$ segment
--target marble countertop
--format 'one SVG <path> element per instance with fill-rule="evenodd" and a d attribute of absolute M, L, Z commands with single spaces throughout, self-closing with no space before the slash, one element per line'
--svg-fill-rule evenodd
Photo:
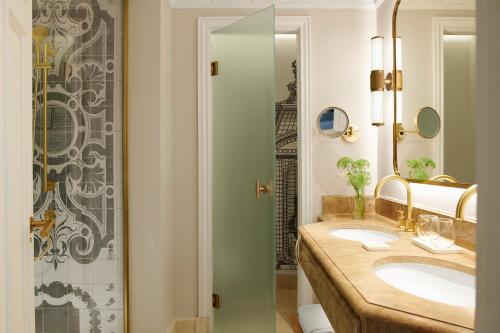
<path fill-rule="evenodd" d="M 421 328 L 426 331 L 445 332 L 468 332 L 473 331 L 475 309 L 449 305 L 420 298 L 391 287 L 378 278 L 373 271 L 373 267 L 388 261 L 403 262 L 408 259 L 414 262 L 426 262 L 432 264 L 438 264 L 470 273 L 475 272 L 475 252 L 466 250 L 461 254 L 432 254 L 411 243 L 411 238 L 416 236 L 412 233 L 399 231 L 394 221 L 375 214 L 368 215 L 366 219 L 361 221 L 352 219 L 351 214 L 327 214 L 320 218 L 323 222 L 306 225 L 299 228 L 299 232 L 302 239 L 342 295 L 350 304 L 360 317 L 378 318 L 385 321 L 397 321 L 415 329 Z M 333 237 L 329 233 L 333 228 L 346 227 L 368 227 L 399 234 L 399 239 L 389 243 L 391 247 L 390 251 L 368 251 L 361 247 L 361 243 Z"/>

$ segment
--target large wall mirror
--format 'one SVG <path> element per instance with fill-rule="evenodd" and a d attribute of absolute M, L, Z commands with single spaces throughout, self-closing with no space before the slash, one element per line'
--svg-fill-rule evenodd
<path fill-rule="evenodd" d="M 463 187 L 477 182 L 475 166 L 476 110 L 476 88 L 475 84 L 476 68 L 475 0 L 451 1 L 431 1 L 401 0 L 397 17 L 397 34 L 402 40 L 403 100 L 402 107 L 402 125 L 406 132 L 400 134 L 397 144 L 397 165 L 402 176 L 417 182 L 427 181 L 432 183 L 435 181 L 446 182 L 446 185 Z"/>

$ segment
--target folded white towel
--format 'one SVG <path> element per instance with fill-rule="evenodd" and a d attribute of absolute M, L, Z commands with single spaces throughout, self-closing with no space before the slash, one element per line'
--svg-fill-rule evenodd
<path fill-rule="evenodd" d="M 323 309 L 320 304 L 313 304 L 311 305 L 304 305 L 299 308 L 299 321 L 302 329 L 304 333 L 335 333 Z"/>

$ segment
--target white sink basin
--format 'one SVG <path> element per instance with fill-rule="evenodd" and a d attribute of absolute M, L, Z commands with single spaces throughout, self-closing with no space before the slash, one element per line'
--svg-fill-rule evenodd
<path fill-rule="evenodd" d="M 340 238 L 353 241 L 366 242 L 371 242 L 375 241 L 380 242 L 391 242 L 397 240 L 399 237 L 395 234 L 388 233 L 372 229 L 350 228 L 339 228 L 341 229 L 336 229 L 330 232 L 330 235 Z"/>
<path fill-rule="evenodd" d="M 435 265 L 407 262 L 409 263 L 391 263 L 383 264 L 374 268 L 375 274 L 382 280 L 393 287 L 415 296 L 429 300 L 446 304 L 472 308 L 475 307 L 475 276 L 467 273 Z"/>

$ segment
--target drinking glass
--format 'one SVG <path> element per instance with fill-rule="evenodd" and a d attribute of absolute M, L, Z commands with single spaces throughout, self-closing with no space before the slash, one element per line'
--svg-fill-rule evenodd
<path fill-rule="evenodd" d="M 430 240 L 433 235 L 433 233 L 431 229 L 431 222 L 433 219 L 437 219 L 438 217 L 437 215 L 423 214 L 419 215 L 416 228 L 417 230 L 417 234 L 421 239 L 426 240 Z"/>
<path fill-rule="evenodd" d="M 453 246 L 455 239 L 454 221 L 450 218 L 437 218 L 431 220 L 431 232 L 436 235 L 431 235 L 431 241 L 434 246 L 444 249 Z"/>

